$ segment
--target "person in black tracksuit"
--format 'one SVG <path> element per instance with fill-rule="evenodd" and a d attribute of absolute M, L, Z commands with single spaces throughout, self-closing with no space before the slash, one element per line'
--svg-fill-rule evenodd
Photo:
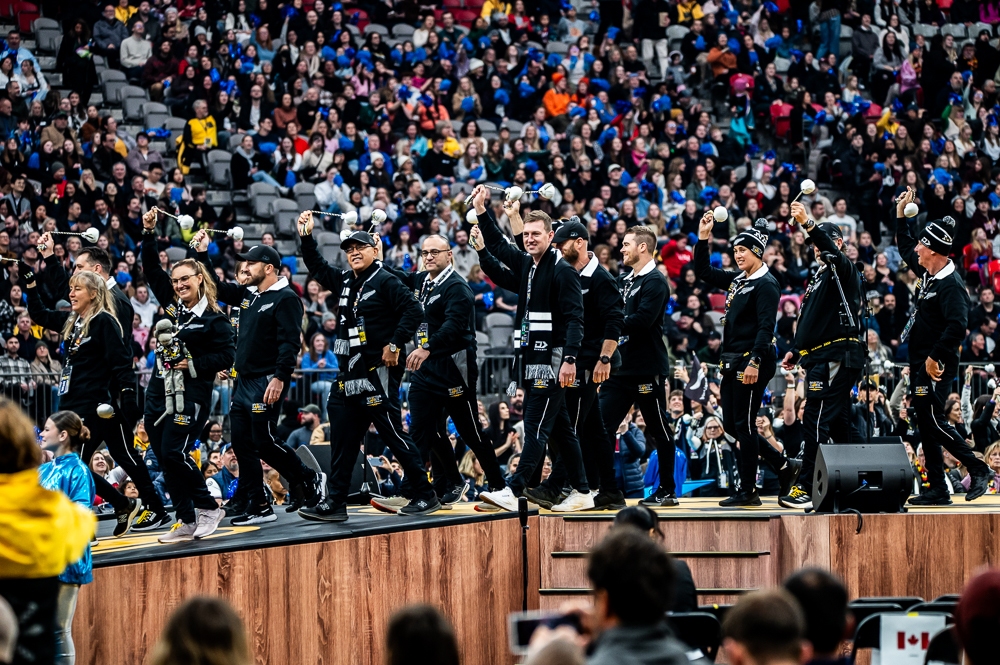
<path fill-rule="evenodd" d="M 518 468 L 505 489 L 499 492 L 483 492 L 480 499 L 508 511 L 517 511 L 517 499 L 529 484 L 537 466 L 544 462 L 545 447 L 551 438 L 558 441 L 572 489 L 566 499 L 552 508 L 558 512 L 591 509 L 594 505 L 584 467 L 580 445 L 566 403 L 566 388 L 577 379 L 577 361 L 583 338 L 583 301 L 578 272 L 550 245 L 553 236 L 550 217 L 534 210 L 524 221 L 523 243 L 527 251 L 523 252 L 504 236 L 487 205 L 490 195 L 487 188 L 480 186 L 474 191 L 473 200 L 485 245 L 518 279 L 518 303 L 516 320 L 520 322 L 518 379 L 525 383 L 524 424 L 525 440 Z"/>
<path fill-rule="evenodd" d="M 131 354 L 123 342 L 121 329 L 112 312 L 113 305 L 103 278 L 92 272 L 82 272 L 70 278 L 70 300 L 74 312 L 61 312 L 50 310 L 42 303 L 34 275 L 25 263 L 21 273 L 27 288 L 29 314 L 35 323 L 51 330 L 63 330 L 68 321 L 73 323 L 65 339 L 65 361 L 59 383 L 60 409 L 76 412 L 91 432 L 90 442 L 84 446 L 81 456 L 87 464 L 102 441 L 112 442 L 125 439 L 121 423 L 138 421 L 139 409 Z M 116 518 L 115 537 L 127 534 L 140 508 L 140 503 L 121 494 L 102 476 L 92 473 L 97 494 L 114 506 Z M 133 456 L 127 451 L 117 453 L 112 449 L 115 461 L 134 479 L 144 465 L 138 455 Z M 122 419 L 98 417 L 98 405 L 111 403 L 112 397 L 109 387 L 113 385 L 119 388 L 117 411 L 121 411 Z"/>
<path fill-rule="evenodd" d="M 435 489 L 444 505 L 461 501 L 468 488 L 458 469 L 454 451 L 448 439 L 439 433 L 445 417 L 451 418 L 459 437 L 473 452 L 484 470 L 491 491 L 500 491 L 507 485 L 491 443 L 483 439 L 477 415 L 478 405 L 476 394 L 478 375 L 476 351 L 474 296 L 466 281 L 453 269 L 450 243 L 442 236 L 429 236 L 423 241 L 421 254 L 426 270 L 418 273 L 399 271 L 383 263 L 383 267 L 413 291 L 423 311 L 423 318 L 417 329 L 414 350 L 407 359 L 406 366 L 411 372 L 408 396 L 412 435 L 426 462 L 433 455 L 432 469 Z M 378 507 L 381 500 L 373 499 L 373 505 Z"/>
<path fill-rule="evenodd" d="M 376 241 L 367 233 L 355 232 L 341 242 L 352 270 L 341 270 L 330 265 L 323 259 L 311 234 L 314 223 L 310 211 L 300 214 L 297 226 L 301 237 L 303 258 L 311 276 L 326 289 L 340 293 L 337 336 L 334 346 L 340 372 L 331 390 L 328 405 L 332 448 L 329 496 L 316 506 L 298 510 L 302 518 L 319 521 L 340 522 L 348 520 L 346 504 L 351 479 L 361 442 L 371 423 L 402 466 L 404 475 L 401 491 L 406 503 L 398 506 L 398 513 L 404 515 L 427 515 L 442 507 L 428 479 L 419 450 L 401 424 L 399 402 L 389 397 L 398 387 L 404 368 L 399 362 L 399 355 L 420 324 L 422 316 L 420 305 L 403 283 L 376 261 Z"/>
<path fill-rule="evenodd" d="M 184 372 L 184 409 L 167 416 L 164 379 L 159 371 L 153 371 L 146 393 L 144 422 L 151 446 L 164 471 L 164 477 L 180 526 L 161 537 L 160 542 L 182 542 L 205 537 L 215 531 L 224 513 L 209 492 L 203 474 L 188 453 L 191 444 L 200 437 L 210 413 L 214 380 L 218 372 L 231 369 L 235 356 L 235 341 L 232 325 L 217 305 L 214 281 L 204 265 L 192 259 L 186 259 L 174 265 L 169 276 L 160 266 L 155 234 L 156 212 L 152 210 L 143 216 L 144 238 L 141 249 L 143 273 L 149 287 L 163 308 L 167 319 L 177 328 L 175 338 L 182 342 L 189 358 L 177 368 Z M 201 233 L 196 239 L 208 247 L 208 234 Z"/>
<path fill-rule="evenodd" d="M 622 364 L 617 347 L 624 319 L 622 300 L 615 280 L 587 250 L 589 235 L 586 227 L 575 216 L 560 223 L 553 238 L 553 245 L 559 248 L 565 260 L 579 271 L 584 308 L 584 335 L 577 364 L 583 374 L 567 389 L 566 398 L 568 411 L 579 439 L 589 487 L 601 489 L 594 499 L 596 509 L 620 509 L 625 507 L 624 494 L 615 486 L 614 447 L 609 447 L 599 405 L 595 406 L 599 386 Z M 557 454 L 553 458 L 552 472 L 545 481 L 524 491 L 529 500 L 548 509 L 558 503 L 567 478 L 567 472 L 561 456 Z M 481 233 L 473 229 L 483 271 L 493 279 L 495 274 L 511 273 L 481 245 Z M 520 218 L 508 211 L 516 236 L 520 236 Z M 541 470 L 539 466 L 533 479 L 540 478 Z M 550 444 L 550 449 L 558 454 L 557 447 Z"/>
<path fill-rule="evenodd" d="M 653 254 L 656 248 L 656 237 L 644 227 L 632 227 L 623 239 L 622 250 L 624 262 L 633 269 L 617 279 L 624 303 L 624 321 L 618 347 L 622 357 L 622 367 L 601 387 L 600 406 L 609 447 L 613 450 L 617 429 L 634 404 L 642 413 L 646 426 L 645 435 L 654 439 L 659 447 L 659 481 L 657 491 L 641 501 L 644 505 L 670 507 L 678 505 L 674 476 L 675 455 L 672 434 L 667 424 L 667 400 L 665 382 L 669 368 L 669 359 L 663 337 L 663 317 L 670 290 L 666 278 L 657 270 Z"/>
<path fill-rule="evenodd" d="M 900 338 L 900 343 L 909 342 L 910 384 L 912 406 L 916 416 L 926 461 L 926 471 L 930 489 L 908 500 L 913 505 L 951 505 L 944 474 L 942 445 L 969 471 L 972 481 L 965 498 L 971 501 L 983 495 L 994 477 L 991 469 L 977 457 L 949 421 L 943 408 L 958 374 L 959 348 L 965 335 L 969 311 L 968 291 L 949 257 L 956 228 L 955 220 L 949 217 L 929 222 L 915 239 L 904 217 L 904 205 L 914 200 L 914 191 L 908 187 L 897 202 L 896 238 L 901 257 L 920 279 L 914 308 Z"/>
<path fill-rule="evenodd" d="M 133 432 L 137 421 L 125 419 L 123 411 L 115 401 L 122 387 L 113 383 L 109 388 L 114 414 L 110 419 L 111 423 L 102 430 L 110 439 L 105 441 L 113 459 L 122 465 L 136 485 L 143 508 L 130 528 L 140 532 L 152 530 L 168 524 L 169 520 L 159 494 L 154 487 L 145 463 L 133 446 Z M 131 358 L 132 350 L 132 331 L 134 311 L 130 300 L 111 275 L 111 258 L 107 252 L 95 246 L 85 248 L 78 254 L 73 273 L 94 272 L 104 280 L 113 300 L 114 314 L 121 327 L 123 342 Z M 39 238 L 39 245 L 43 247 L 41 254 L 46 259 L 44 271 L 41 275 L 43 284 L 56 300 L 66 298 L 69 293 L 69 276 L 59 261 L 53 257 L 54 243 L 50 234 L 46 233 Z M 91 427 L 91 444 L 85 447 L 84 461 L 88 464 L 93 453 L 102 441 Z M 128 385 L 134 385 L 134 380 Z"/>
<path fill-rule="evenodd" d="M 227 508 L 227 514 L 235 515 L 230 523 L 239 526 L 271 522 L 277 520 L 264 489 L 262 459 L 289 481 L 293 501 L 287 509 L 303 505 L 315 505 L 321 501 L 326 487 L 325 474 L 315 472 L 305 466 L 296 453 L 275 437 L 275 428 L 301 345 L 301 324 L 304 314 L 301 300 L 289 286 L 286 277 L 277 278 L 280 257 L 275 249 L 265 245 L 256 245 L 237 257 L 244 262 L 240 284 L 217 282 L 219 298 L 228 303 L 240 303 L 239 325 L 233 369 L 235 378 L 230 415 L 233 447 L 240 467 L 240 480 Z M 207 255 L 203 251 L 199 256 L 207 260 Z"/>
<path fill-rule="evenodd" d="M 847 443 L 861 440 L 861 433 L 851 431 L 851 393 L 863 371 L 866 354 L 865 346 L 860 337 L 862 288 L 860 272 L 842 250 L 843 238 L 840 228 L 834 223 L 817 224 L 809 218 L 804 205 L 796 201 L 791 207 L 793 216 L 813 246 L 820 267 L 811 280 L 803 297 L 793 348 L 786 355 L 782 364 L 790 372 L 798 362 L 806 371 L 806 402 L 802 421 L 804 437 L 802 465 L 798 481 L 789 494 L 779 497 L 779 504 L 786 508 L 811 509 L 814 467 L 819 444 L 828 442 Z"/>
<path fill-rule="evenodd" d="M 758 434 L 755 422 L 764 392 L 776 369 L 776 356 L 773 341 L 780 289 L 776 280 L 761 259 L 767 243 L 767 221 L 759 218 L 751 228 L 739 233 L 734 241 L 735 257 L 741 271 L 727 271 L 711 267 L 709 258 L 711 233 L 715 223 L 713 215 L 709 210 L 700 221 L 698 242 L 695 249 L 694 261 L 697 277 L 715 288 L 727 290 L 723 337 L 721 402 L 726 432 L 736 437 L 739 443 L 739 463 L 740 483 L 739 492 L 719 502 L 723 506 L 761 505 L 756 486 L 759 454 L 778 472 L 782 496 L 788 493 L 796 479 L 798 463 L 794 460 L 789 461 Z"/>

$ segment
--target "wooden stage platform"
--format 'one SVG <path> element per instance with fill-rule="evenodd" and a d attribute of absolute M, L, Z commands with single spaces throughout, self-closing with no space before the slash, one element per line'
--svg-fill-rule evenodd
<path fill-rule="evenodd" d="M 199 594 L 221 595 L 234 604 L 246 622 L 257 663 L 381 664 L 384 630 L 392 610 L 410 602 L 425 602 L 441 607 L 456 627 L 465 663 L 508 664 L 515 662 L 507 648 L 506 615 L 522 608 L 521 528 L 516 514 L 475 512 L 471 503 L 424 518 L 408 518 L 381 514 L 371 508 L 351 508 L 351 520 L 341 525 L 318 524 L 281 513 L 277 522 L 256 527 L 225 527 L 205 541 L 170 546 L 158 545 L 155 533 L 111 538 L 111 523 L 102 523 L 94 552 L 95 582 L 82 589 L 74 629 L 79 664 L 144 663 L 170 612 L 185 598 Z M 860 527 L 857 515 L 809 515 L 780 508 L 771 497 L 760 508 L 721 509 L 715 499 L 685 499 L 677 509 L 657 509 L 668 549 L 690 565 L 702 604 L 731 602 L 748 590 L 776 585 L 789 573 L 806 565 L 831 569 L 845 580 L 853 596 L 914 595 L 929 598 L 960 591 L 967 579 L 983 566 L 1000 564 L 1000 496 L 988 496 L 968 504 L 959 497 L 955 505 L 894 515 L 864 515 Z M 556 514 L 543 510 L 529 515 L 528 608 L 550 608 L 587 593 L 586 552 L 612 524 L 613 512 Z"/>

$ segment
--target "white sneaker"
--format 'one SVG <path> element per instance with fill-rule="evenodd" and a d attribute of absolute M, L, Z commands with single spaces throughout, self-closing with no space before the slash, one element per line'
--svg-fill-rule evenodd
<path fill-rule="evenodd" d="M 198 510 L 197 521 L 197 528 L 193 535 L 195 539 L 203 538 L 215 532 L 225 515 L 225 512 L 221 507 L 214 510 Z"/>
<path fill-rule="evenodd" d="M 485 502 L 507 511 L 514 512 L 518 511 L 518 499 L 513 493 L 509 486 L 498 492 L 484 492 L 479 495 L 480 499 Z"/>
<path fill-rule="evenodd" d="M 195 533 L 198 527 L 195 523 L 185 523 L 178 521 L 173 526 L 170 531 L 162 535 L 158 538 L 158 542 L 165 544 L 188 542 L 195 540 Z"/>
<path fill-rule="evenodd" d="M 592 509 L 594 508 L 594 501 L 593 496 L 589 493 L 581 493 L 574 489 L 570 493 L 564 501 L 552 507 L 552 512 L 573 512 Z"/>

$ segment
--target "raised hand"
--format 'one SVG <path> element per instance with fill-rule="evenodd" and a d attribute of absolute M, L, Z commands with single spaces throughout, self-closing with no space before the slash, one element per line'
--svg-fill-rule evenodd
<path fill-rule="evenodd" d="M 708 240 L 711 236 L 712 231 L 714 227 L 715 221 L 714 216 L 712 211 L 707 211 L 703 216 L 699 222 L 699 228 L 698 235 L 701 240 Z"/>
<path fill-rule="evenodd" d="M 311 235 L 314 225 L 313 215 L 311 211 L 304 211 L 298 216 L 297 225 L 299 236 L 304 236 Z"/>
<path fill-rule="evenodd" d="M 144 228 L 150 230 L 154 229 L 157 221 L 158 211 L 154 208 L 142 215 L 142 224 Z"/>

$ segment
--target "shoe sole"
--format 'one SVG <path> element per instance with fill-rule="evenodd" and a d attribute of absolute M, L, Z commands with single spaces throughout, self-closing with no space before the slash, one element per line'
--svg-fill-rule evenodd
<path fill-rule="evenodd" d="M 498 512 L 502 509 L 492 504 L 488 504 L 483 502 L 474 505 L 474 511 L 476 512 L 489 513 L 493 513 Z"/>
<path fill-rule="evenodd" d="M 269 514 L 270 515 L 255 516 L 246 520 L 241 521 L 238 524 L 235 519 L 230 523 L 234 526 L 247 526 L 273 522 L 277 520 L 277 515 L 273 513 Z"/>
<path fill-rule="evenodd" d="M 196 538 L 192 535 L 175 539 L 166 540 L 158 539 L 158 542 L 162 544 L 171 544 L 187 542 L 193 542 Z"/>
<path fill-rule="evenodd" d="M 526 492 L 522 495 L 530 502 L 540 507 L 548 510 L 552 510 L 557 503 L 551 502 L 544 499 L 540 499 L 533 497 Z"/>
<path fill-rule="evenodd" d="M 552 512 L 562 513 L 577 512 L 593 510 L 593 506 L 589 506 L 584 505 L 579 507 L 567 507 L 561 508 L 558 506 L 553 506 Z"/>
<path fill-rule="evenodd" d="M 127 524 L 126 528 L 122 533 L 118 534 L 113 534 L 115 538 L 119 538 L 125 536 L 132 530 L 133 522 L 141 509 L 141 505 L 137 502 L 135 502 L 135 506 L 129 515 Z"/>
<path fill-rule="evenodd" d="M 322 516 L 317 514 L 304 512 L 300 509 L 297 514 L 304 519 L 312 521 L 331 523 L 346 522 L 350 516 L 347 515 L 340 515 L 340 514 L 328 516 Z"/>
<path fill-rule="evenodd" d="M 762 506 L 762 502 L 758 499 L 759 500 L 753 501 L 734 503 L 725 505 L 720 502 L 720 507 L 726 508 L 749 507 L 758 507 Z"/>
<path fill-rule="evenodd" d="M 441 506 L 439 503 L 438 505 L 421 511 L 413 512 L 404 512 L 401 510 L 397 513 L 399 516 L 410 517 L 416 517 L 429 515 L 441 510 Z"/>
<path fill-rule="evenodd" d="M 985 495 L 988 489 L 988 481 L 987 485 L 983 487 L 977 492 L 968 492 L 965 496 L 965 500 L 970 502 L 975 500 Z"/>
<path fill-rule="evenodd" d="M 798 510 L 807 510 L 812 509 L 813 505 L 811 501 L 804 503 L 799 504 L 797 503 L 786 502 L 782 499 L 778 499 L 779 506 L 787 509 Z"/>
<path fill-rule="evenodd" d="M 463 486 L 463 490 L 456 499 L 447 501 L 440 500 L 441 506 L 450 506 L 454 504 L 462 502 L 466 496 L 469 490 L 469 484 L 467 483 Z"/>
<path fill-rule="evenodd" d="M 911 505 L 917 507 L 925 507 L 944 506 L 953 505 L 953 502 L 948 498 L 945 502 L 926 502 L 928 503 L 908 501 L 908 505 Z"/>
<path fill-rule="evenodd" d="M 400 511 L 403 506 L 398 507 L 394 507 L 389 505 L 384 505 L 377 502 L 377 501 L 373 499 L 370 501 L 370 505 L 381 512 L 389 514 L 396 514 Z"/>
<path fill-rule="evenodd" d="M 501 510 L 504 510 L 508 512 L 517 512 L 517 508 L 509 508 L 498 503 L 494 500 L 487 496 L 481 495 L 480 497 L 483 502 L 491 505 Z"/>

